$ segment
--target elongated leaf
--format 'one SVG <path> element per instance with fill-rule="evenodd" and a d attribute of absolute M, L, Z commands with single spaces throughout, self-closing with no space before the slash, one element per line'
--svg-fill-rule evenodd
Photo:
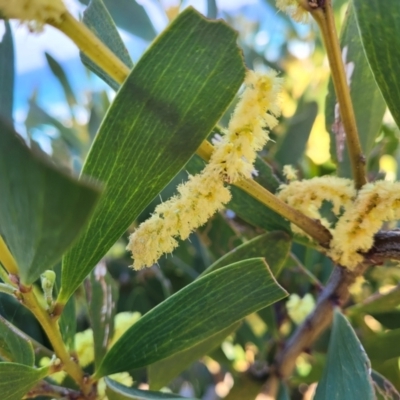
<path fill-rule="evenodd" d="M 274 158 L 282 166 L 289 164 L 292 165 L 296 165 L 304 154 L 307 142 L 313 125 L 318 112 L 318 106 L 316 102 L 308 102 L 300 101 L 296 111 L 293 117 L 289 121 L 286 133 L 282 140 L 277 143 L 278 150 Z"/>
<path fill-rule="evenodd" d="M 358 0 L 353 1 L 357 21 L 364 49 L 376 81 L 389 108 L 398 126 L 400 126 L 400 80 L 397 71 L 397 66 L 400 62 L 400 8 L 398 2 L 373 0 L 366 1 Z"/>
<path fill-rule="evenodd" d="M 350 92 L 355 114 L 361 145 L 366 156 L 369 155 L 374 145 L 375 140 L 380 131 L 383 116 L 386 106 L 372 73 L 364 52 L 358 30 L 353 8 L 350 1 L 348 14 L 342 29 L 341 38 L 341 44 L 342 52 L 345 57 L 345 63 L 348 79 L 350 83 Z M 331 154 L 334 160 L 338 160 L 338 174 L 345 177 L 351 177 L 351 167 L 348 152 L 346 149 L 345 138 L 334 134 L 333 131 L 338 129 L 338 113 L 332 80 L 329 85 L 329 90 L 326 102 L 326 130 L 331 133 Z M 373 22 L 373 36 L 377 31 L 381 32 L 381 28 Z M 395 4 L 391 2 L 383 2 L 386 4 Z M 370 4 L 369 0 L 363 4 Z M 384 64 L 384 60 L 379 61 Z"/>
<path fill-rule="evenodd" d="M 241 245 L 218 260 L 202 273 L 202 276 L 227 265 L 250 258 L 259 257 L 264 257 L 272 273 L 276 276 L 283 265 L 290 250 L 291 244 L 291 238 L 286 232 L 270 232 L 259 236 Z"/>
<path fill-rule="evenodd" d="M 77 182 L 71 177 L 56 169 L 47 162 L 31 153 L 22 141 L 4 121 L 0 120 L 0 191 L 1 195 L 0 210 L 0 233 L 5 240 L 18 265 L 22 282 L 26 284 L 32 284 L 44 270 L 51 269 L 77 236 L 86 222 L 99 196 L 98 190 L 82 182 Z"/>
<path fill-rule="evenodd" d="M 202 342 L 188 349 L 173 355 L 149 366 L 148 371 L 148 376 L 151 390 L 159 390 L 165 386 L 195 361 L 206 354 L 210 352 L 220 345 L 225 338 L 237 330 L 240 325 L 240 321 L 214 335 Z"/>
<path fill-rule="evenodd" d="M 4 362 L 0 362 L 0 391 L 2 400 L 19 400 L 42 379 L 48 375 L 48 367 L 37 369 L 21 364 Z"/>
<path fill-rule="evenodd" d="M 386 294 L 373 296 L 365 301 L 364 303 L 360 303 L 345 310 L 348 313 L 360 313 L 377 314 L 389 312 L 395 310 L 400 304 L 400 284 Z"/>
<path fill-rule="evenodd" d="M 178 400 L 183 399 L 181 396 L 169 393 L 166 393 L 140 390 L 135 388 L 129 388 L 109 378 L 105 378 L 107 387 L 106 392 L 107 396 L 109 400 L 163 400 L 161 399 Z M 191 400 L 196 400 L 194 399 L 188 399 Z"/>
<path fill-rule="evenodd" d="M 275 281 L 263 259 L 255 259 L 248 260 L 225 267 L 211 273 L 195 281 L 169 298 L 146 314 L 123 335 L 107 353 L 99 369 L 96 373 L 98 377 L 134 368 L 142 367 L 163 359 L 193 346 L 240 320 L 245 316 L 262 308 L 284 297 L 286 293 Z"/>
<path fill-rule="evenodd" d="M 3 21 L 5 28 L 5 32 L 0 43 L 0 111 L 1 117 L 7 120 L 11 125 L 13 121 L 13 110 L 14 88 L 14 48 L 12 34 L 9 22 L 7 21 Z"/>
<path fill-rule="evenodd" d="M 290 397 L 289 390 L 286 384 L 282 382 L 281 381 L 279 388 L 279 390 L 277 400 L 290 400 Z"/>
<path fill-rule="evenodd" d="M 218 9 L 217 8 L 216 0 L 207 0 L 207 17 L 213 19 L 215 19 L 217 16 Z"/>
<path fill-rule="evenodd" d="M 68 104 L 71 109 L 77 102 L 75 96 L 68 78 L 62 66 L 49 54 L 45 52 L 46 59 L 51 70 L 60 83 L 62 87 Z"/>
<path fill-rule="evenodd" d="M 34 366 L 34 355 L 32 342 L 28 341 L 26 337 L 21 334 L 20 331 L 0 315 L 0 356 L 7 361 L 11 361 L 30 366 Z"/>
<path fill-rule="evenodd" d="M 125 46 L 120 36 L 112 18 L 102 0 L 91 0 L 89 5 L 84 12 L 83 17 L 83 23 L 89 27 L 101 40 L 105 44 L 122 60 L 127 67 L 131 68 L 133 67 L 133 63 Z M 86 55 L 81 52 L 80 54 L 82 62 L 91 70 L 95 73 L 107 83 L 115 90 L 118 90 L 120 85 L 116 82 L 105 72 L 88 58 Z"/>
<path fill-rule="evenodd" d="M 114 318 L 117 299 L 118 301 L 118 287 L 116 283 L 108 272 L 104 259 L 95 268 L 91 273 L 86 283 L 86 289 L 91 327 L 93 329 L 94 339 L 95 365 L 98 366 L 107 350 L 107 347 L 112 337 L 114 329 Z"/>
<path fill-rule="evenodd" d="M 363 348 L 350 324 L 337 308 L 334 314 L 334 322 L 329 345 L 327 361 L 322 378 L 318 385 L 314 399 L 319 400 L 331 399 L 350 400 L 358 399 L 372 400 L 375 398 L 370 375 L 370 362 Z"/>
<path fill-rule="evenodd" d="M 108 185 L 85 233 L 64 259 L 62 285 L 59 301 L 65 302 L 92 269 L 144 208 L 183 167 L 216 123 L 234 96 L 244 78 L 244 67 L 236 43 L 236 34 L 222 22 L 209 22 L 190 7 L 179 15 L 164 33 L 158 38 L 136 66 L 119 91 L 97 135 L 83 170 L 84 174 L 92 176 Z"/>
<path fill-rule="evenodd" d="M 146 11 L 136 0 L 104 0 L 104 3 L 111 15 L 113 19 L 119 27 L 129 32 L 146 40 L 152 40 L 155 36 L 156 32 Z M 90 0 L 78 0 L 84 4 L 88 4 Z"/>
<path fill-rule="evenodd" d="M 367 352 L 370 359 L 382 362 L 386 360 L 400 356 L 400 349 L 398 345 L 400 338 L 400 329 L 388 330 L 390 331 L 375 334 L 367 338 L 364 344 Z"/>
<path fill-rule="evenodd" d="M 396 389 L 392 383 L 387 379 L 376 371 L 372 371 L 371 374 L 375 391 L 376 397 L 377 400 L 400 400 L 400 393 Z"/>

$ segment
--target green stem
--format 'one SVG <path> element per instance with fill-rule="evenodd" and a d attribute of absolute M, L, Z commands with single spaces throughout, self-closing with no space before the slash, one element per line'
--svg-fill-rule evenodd
<path fill-rule="evenodd" d="M 10 285 L 4 283 L 0 283 L 0 292 L 14 296 L 14 295 L 17 290 L 16 288 Z"/>
<path fill-rule="evenodd" d="M 6 244 L 1 236 L 0 237 L 0 261 L 9 274 L 16 275 L 18 275 L 19 271 L 18 272 L 18 267 L 15 260 L 11 254 Z"/>
<path fill-rule="evenodd" d="M 346 140 L 352 167 L 352 172 L 356 188 L 359 189 L 367 183 L 365 163 L 365 157 L 360 143 L 356 120 L 342 57 L 341 50 L 335 25 L 333 9 L 331 0 L 326 0 L 325 4 L 322 8 L 318 8 L 311 12 L 319 27 L 322 35 L 330 66 L 332 78 L 340 110 L 340 114 L 344 129 L 346 133 Z"/>
<path fill-rule="evenodd" d="M 81 388 L 85 395 L 90 393 L 91 388 L 91 384 L 87 379 L 83 371 L 77 363 L 71 357 L 67 350 L 63 341 L 57 320 L 53 318 L 48 313 L 41 305 L 33 292 L 30 288 L 26 288 L 21 292 L 23 304 L 32 312 L 46 333 L 56 355 L 61 361 L 63 365 L 63 369 L 72 377 Z"/>

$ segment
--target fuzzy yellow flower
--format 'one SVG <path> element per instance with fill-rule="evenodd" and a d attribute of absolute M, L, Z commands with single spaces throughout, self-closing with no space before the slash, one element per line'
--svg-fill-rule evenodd
<path fill-rule="evenodd" d="M 302 323 L 315 307 L 315 301 L 312 295 L 308 293 L 302 298 L 296 294 L 291 294 L 286 304 L 287 311 L 290 318 L 294 323 L 298 325 Z"/>
<path fill-rule="evenodd" d="M 55 383 L 60 384 L 62 383 L 65 378 L 67 374 L 65 371 L 59 371 L 50 375 L 50 377 Z M 39 362 L 39 366 L 42 367 L 48 366 L 52 364 L 53 362 L 53 360 L 48 357 L 42 357 Z"/>
<path fill-rule="evenodd" d="M 84 331 L 75 334 L 75 349 L 78 357 L 79 363 L 82 367 L 86 367 L 94 361 L 94 344 L 93 333 L 92 329 L 88 329 Z"/>
<path fill-rule="evenodd" d="M 109 376 L 111 379 L 128 387 L 131 387 L 133 383 L 133 379 L 132 378 L 128 373 L 124 372 L 120 373 L 117 373 Z M 97 387 L 97 400 L 108 400 L 108 398 L 106 395 L 106 384 L 104 378 L 103 378 L 99 380 Z"/>
<path fill-rule="evenodd" d="M 294 181 L 298 179 L 298 177 L 296 169 L 291 165 L 285 165 L 283 168 L 283 174 L 287 181 Z"/>
<path fill-rule="evenodd" d="M 306 7 L 305 7 L 307 0 L 276 0 L 276 7 L 285 12 L 297 22 L 307 22 L 308 18 L 308 12 Z"/>
<path fill-rule="evenodd" d="M 400 182 L 377 181 L 363 186 L 358 195 L 352 207 L 348 207 L 343 215 L 339 220 L 336 226 L 331 244 L 331 250 L 329 255 L 339 264 L 352 269 L 356 267 L 358 263 L 362 261 L 363 257 L 358 253 L 367 251 L 372 247 L 375 233 L 382 227 L 382 223 L 388 221 L 394 221 L 400 219 Z"/>
<path fill-rule="evenodd" d="M 280 110 L 278 104 L 279 93 L 281 86 L 281 80 L 275 71 L 271 71 L 266 74 L 261 74 L 248 70 L 245 81 L 245 88 L 231 119 L 227 130 L 223 132 L 222 140 L 216 144 L 215 149 L 209 162 L 201 173 L 195 176 L 190 176 L 187 182 L 179 186 L 177 195 L 156 207 L 155 213 L 132 234 L 127 249 L 131 250 L 134 261 L 133 268 L 138 269 L 152 266 L 164 253 L 171 253 L 178 243 L 176 238 L 187 239 L 192 231 L 206 222 L 214 213 L 223 208 L 231 198 L 230 190 L 225 186 L 225 182 L 233 183 L 243 178 L 250 178 L 252 173 L 257 151 L 261 150 L 269 138 L 267 131 L 276 125 Z"/>
<path fill-rule="evenodd" d="M 324 201 L 329 201 L 332 205 L 332 212 L 337 216 L 351 205 L 356 193 L 353 182 L 348 179 L 329 176 L 324 176 L 300 181 L 293 181 L 289 184 L 285 185 L 281 185 L 278 197 L 294 208 L 300 211 L 307 216 L 311 218 L 320 220 L 326 228 L 331 229 L 331 224 L 324 218 L 320 215 L 320 210 Z M 304 234 L 300 229 L 292 225 L 293 230 L 297 233 Z"/>
<path fill-rule="evenodd" d="M 0 14 L 9 19 L 17 19 L 23 22 L 27 22 L 30 29 L 34 31 L 41 31 L 46 22 L 50 20 L 59 21 L 67 10 L 64 4 L 61 0 L 0 0 Z"/>

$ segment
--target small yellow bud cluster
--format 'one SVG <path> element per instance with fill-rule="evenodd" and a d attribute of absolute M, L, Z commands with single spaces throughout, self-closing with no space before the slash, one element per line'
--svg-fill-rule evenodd
<path fill-rule="evenodd" d="M 384 221 L 394 221 L 400 219 L 400 182 L 377 181 L 363 186 L 358 195 L 352 207 L 347 208 L 345 212 L 336 225 L 335 232 L 331 245 L 331 250 L 330 254 L 336 262 L 351 269 L 356 267 L 364 258 L 358 252 L 366 252 L 372 247 L 374 235 L 378 232 Z"/>
<path fill-rule="evenodd" d="M 299 22 L 307 22 L 308 20 L 308 13 L 307 9 L 302 5 L 306 2 L 303 0 L 277 0 L 276 3 L 277 8 L 285 12 L 296 21 Z"/>
<path fill-rule="evenodd" d="M 287 181 L 294 181 L 298 179 L 298 177 L 296 169 L 291 165 L 285 165 L 283 168 L 283 174 Z"/>
<path fill-rule="evenodd" d="M 249 70 L 245 80 L 245 89 L 231 119 L 229 125 L 220 142 L 216 144 L 216 148 L 209 162 L 201 173 L 195 176 L 189 176 L 188 181 L 178 187 L 178 194 L 156 208 L 155 213 L 136 230 L 130 237 L 130 241 L 127 247 L 131 252 L 134 260 L 133 267 L 137 269 L 153 266 L 162 254 L 169 253 L 178 245 L 176 238 L 186 239 L 194 229 L 202 225 L 216 212 L 221 209 L 231 198 L 230 190 L 224 186 L 225 182 L 233 183 L 242 178 L 250 178 L 257 151 L 261 149 L 269 138 L 267 129 L 274 127 L 277 123 L 277 117 L 280 112 L 278 105 L 278 95 L 281 85 L 281 80 L 273 70 L 264 75 Z"/>
<path fill-rule="evenodd" d="M 292 321 L 298 325 L 300 325 L 312 311 L 315 306 L 315 301 L 312 295 L 308 293 L 302 298 L 296 294 L 291 294 L 286 304 L 287 311 L 289 316 Z"/>
<path fill-rule="evenodd" d="M 50 20 L 56 21 L 60 21 L 61 17 L 67 10 L 62 0 L 0 0 L 0 14 L 9 19 L 17 19 L 23 22 L 27 22 L 29 28 L 33 31 L 39 32 L 43 30 L 43 26 Z"/>
<path fill-rule="evenodd" d="M 346 209 L 351 206 L 352 202 L 356 195 L 352 180 L 330 176 L 323 177 L 318 177 L 308 180 L 294 181 L 287 185 L 282 185 L 278 197 L 294 208 L 300 211 L 307 216 L 311 218 L 320 220 L 326 228 L 331 229 L 331 223 L 321 216 L 320 211 L 323 202 L 328 200 L 332 205 L 332 212 L 337 216 Z M 294 232 L 304 234 L 300 229 L 292 225 Z"/>

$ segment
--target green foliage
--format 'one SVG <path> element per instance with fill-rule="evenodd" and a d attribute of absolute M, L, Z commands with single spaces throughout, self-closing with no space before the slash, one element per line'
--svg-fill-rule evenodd
<path fill-rule="evenodd" d="M 370 375 L 370 365 L 369 360 L 363 348 L 354 331 L 349 323 L 339 310 L 335 309 L 334 318 L 327 358 L 327 363 L 322 378 L 319 382 L 315 396 L 315 400 L 329 399 L 338 399 L 351 400 L 359 397 L 363 399 L 371 400 L 375 398 Z"/>
<path fill-rule="evenodd" d="M 62 255 L 75 239 L 87 221 L 99 197 L 99 193 L 95 186 L 86 184 L 84 180 L 78 182 L 68 175 L 56 169 L 47 161 L 30 152 L 22 140 L 4 120 L 0 120 L 0 190 L 2 197 L 0 208 L 0 232 L 17 262 L 22 282 L 26 284 L 32 284 L 44 270 L 53 268 L 54 264 L 59 261 Z"/>
<path fill-rule="evenodd" d="M 138 400 L 160 400 L 164 399 L 177 400 L 182 399 L 182 397 L 177 395 L 166 393 L 147 391 L 145 391 L 133 388 L 129 388 L 118 383 L 112 380 L 113 379 L 106 378 L 107 388 L 106 392 L 109 399 L 112 400 L 127 400 L 131 399 Z M 195 399 L 188 399 L 191 400 L 197 400 Z"/>
<path fill-rule="evenodd" d="M 3 60 L 0 64 L 0 111 L 1 117 L 12 123 L 13 119 L 12 113 L 13 111 L 14 87 L 14 48 L 10 25 L 9 22 L 5 22 L 5 32 L 0 43 L 0 60 Z"/>
<path fill-rule="evenodd" d="M 2 395 L 2 399 L 7 400 L 20 400 L 31 388 L 48 374 L 48 368 L 37 369 L 21 364 L 16 363 L 0 362 L 0 374 L 1 378 L 0 385 L 0 392 Z"/>
<path fill-rule="evenodd" d="M 341 39 L 342 57 L 345 58 L 345 67 L 355 114 L 358 130 L 360 134 L 360 141 L 365 155 L 368 156 L 371 152 L 375 144 L 375 140 L 380 132 L 383 116 L 386 106 L 372 73 L 370 65 L 366 58 L 357 25 L 355 14 L 351 4 L 342 28 Z M 335 94 L 332 80 L 329 81 L 329 90 L 326 101 L 326 130 L 331 133 L 331 155 L 338 163 L 338 175 L 345 177 L 351 177 L 351 168 L 349 155 L 344 143 L 345 137 L 339 135 L 334 133 L 338 128 L 341 123 L 338 119 L 337 99 Z"/>
<path fill-rule="evenodd" d="M 364 50 L 376 81 L 389 108 L 397 124 L 400 125 L 399 97 L 400 89 L 400 85 L 398 77 L 393 68 L 400 60 L 400 9 L 393 4 L 388 2 L 382 2 L 378 0 L 373 0 L 366 2 L 359 0 L 353 0 L 354 8 Z"/>
<path fill-rule="evenodd" d="M 148 365 L 191 347 L 238 321 L 247 315 L 283 298 L 287 294 L 275 281 L 263 259 L 252 258 L 217 270 L 197 280 L 166 300 L 144 316 L 125 333 L 113 346 L 107 354 L 96 373 L 98 377 Z"/>
<path fill-rule="evenodd" d="M 64 303 L 75 290 L 94 266 L 124 232 L 144 208 L 179 171 L 190 158 L 230 103 L 243 78 L 244 68 L 236 45 L 234 32 L 222 23 L 210 23 L 190 9 L 180 15 L 158 39 L 138 63 L 119 91 L 96 137 L 83 169 L 83 173 L 106 183 L 106 189 L 86 231 L 64 258 L 62 283 L 59 300 Z M 169 86 L 171 81 L 176 81 L 179 76 L 179 85 L 172 92 Z M 185 39 L 177 49 L 175 41 L 182 39 L 182 32 L 185 32 Z M 213 39 L 215 35 L 219 37 L 218 46 Z M 153 151 L 157 142 L 157 154 Z M 213 103 L 208 101 L 213 95 Z M 114 135 L 118 131 L 118 141 Z"/>

